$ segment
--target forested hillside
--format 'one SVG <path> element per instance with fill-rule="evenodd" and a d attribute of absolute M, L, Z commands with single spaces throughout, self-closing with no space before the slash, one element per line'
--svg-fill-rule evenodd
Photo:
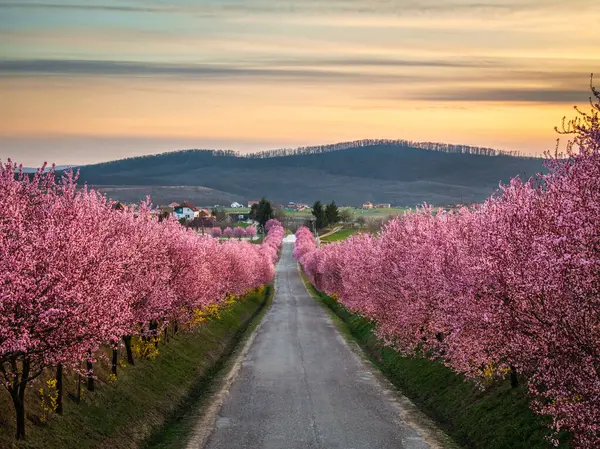
<path fill-rule="evenodd" d="M 188 150 L 114 161 L 81 168 L 81 180 L 97 186 L 203 186 L 243 200 L 254 199 L 266 195 L 278 202 L 296 201 L 309 202 L 317 198 L 334 199 L 340 203 L 356 205 L 365 201 L 388 202 L 398 205 L 411 205 L 419 203 L 446 204 L 479 201 L 490 195 L 501 180 L 505 182 L 515 175 L 531 176 L 542 169 L 542 159 L 526 158 L 503 154 L 485 149 L 446 146 L 426 148 L 404 141 L 359 141 L 336 146 L 316 147 L 242 156 L 232 152 L 201 150 Z M 115 198 L 119 197 L 120 189 L 113 187 L 110 192 Z"/>

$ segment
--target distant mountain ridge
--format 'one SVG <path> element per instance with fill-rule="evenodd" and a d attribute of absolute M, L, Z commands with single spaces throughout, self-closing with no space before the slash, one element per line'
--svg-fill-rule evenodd
<path fill-rule="evenodd" d="M 37 172 L 39 168 L 29 167 L 23 167 L 22 169 L 23 173 L 35 173 Z M 71 167 L 75 168 L 76 170 L 76 166 L 64 165 L 58 165 L 54 167 L 56 171 L 66 170 Z M 47 172 L 48 171 L 53 167 L 49 166 L 45 168 Z"/>
<path fill-rule="evenodd" d="M 120 199 L 117 186 L 200 186 L 213 190 L 211 200 L 215 201 L 220 197 L 213 192 L 220 192 L 221 196 L 243 200 L 255 199 L 265 196 L 282 203 L 290 201 L 312 202 L 317 199 L 334 200 L 341 204 L 358 205 L 366 201 L 391 203 L 395 205 L 412 205 L 424 202 L 435 204 L 450 204 L 481 201 L 497 189 L 499 181 L 506 182 L 516 174 L 527 177 L 543 170 L 543 160 L 487 148 L 400 140 L 363 140 L 330 145 L 287 149 L 243 155 L 233 151 L 211 150 L 186 150 L 125 159 L 80 167 L 80 180 L 96 186 L 112 186 L 112 197 Z M 193 200 L 201 205 L 202 197 Z"/>
<path fill-rule="evenodd" d="M 354 148 L 382 145 L 402 147 L 408 147 L 440 152 L 470 154 L 493 156 L 506 155 L 504 156 L 526 157 L 517 151 L 500 150 L 491 148 L 457 144 L 452 144 L 437 142 L 427 142 L 398 139 L 364 139 L 362 140 L 350 141 L 324 145 L 299 147 L 294 149 L 277 149 L 257 152 L 238 156 L 250 158 L 261 158 L 280 157 L 307 154 L 320 154 L 335 151 L 341 151 Z"/>

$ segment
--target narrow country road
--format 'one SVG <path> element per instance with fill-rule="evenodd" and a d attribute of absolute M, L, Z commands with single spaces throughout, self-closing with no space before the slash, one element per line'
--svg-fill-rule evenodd
<path fill-rule="evenodd" d="M 351 449 L 409 449 L 442 448 L 437 432 L 416 424 L 411 417 L 414 412 L 405 407 L 404 401 L 386 387 L 373 372 L 371 366 L 360 358 L 339 333 L 328 314 L 306 291 L 292 253 L 292 243 L 284 243 L 282 255 L 277 271 L 275 300 L 243 361 L 242 366 L 218 415 L 215 426 L 206 446 L 211 449 L 289 449 L 328 448 Z"/>

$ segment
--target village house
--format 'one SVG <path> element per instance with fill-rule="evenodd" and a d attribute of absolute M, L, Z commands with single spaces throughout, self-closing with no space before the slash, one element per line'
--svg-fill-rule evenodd
<path fill-rule="evenodd" d="M 178 220 L 183 218 L 187 220 L 192 220 L 199 216 L 199 209 L 190 203 L 185 201 L 178 206 L 174 208 L 173 214 Z"/>
<path fill-rule="evenodd" d="M 253 200 L 252 201 L 248 201 L 248 203 L 247 203 L 249 208 L 253 207 L 252 206 L 252 205 L 257 204 L 258 206 L 259 202 L 260 201 Z"/>
<path fill-rule="evenodd" d="M 292 202 L 288 203 L 288 208 L 293 210 L 296 211 L 302 211 L 308 209 L 312 208 L 311 207 L 310 205 L 302 203 L 295 203 Z"/>
<path fill-rule="evenodd" d="M 373 209 L 373 204 L 371 202 L 367 202 L 362 205 L 362 209 Z"/>
<path fill-rule="evenodd" d="M 237 202 L 233 202 L 230 207 L 233 208 L 243 208 L 243 205 Z"/>
<path fill-rule="evenodd" d="M 389 203 L 381 203 L 374 206 L 378 209 L 391 208 L 391 204 Z"/>

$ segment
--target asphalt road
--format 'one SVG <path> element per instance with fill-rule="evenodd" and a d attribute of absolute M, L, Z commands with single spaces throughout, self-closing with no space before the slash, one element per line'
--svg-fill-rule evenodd
<path fill-rule="evenodd" d="M 284 243 L 282 257 L 277 269 L 275 300 L 243 361 L 238 376 L 233 383 L 216 420 L 215 427 L 206 445 L 210 449 L 289 449 L 328 448 L 353 449 L 420 449 L 445 447 L 440 432 L 416 419 L 414 410 L 382 381 L 372 366 L 364 361 L 339 333 L 327 312 L 306 291 L 292 254 L 292 243 Z"/>

